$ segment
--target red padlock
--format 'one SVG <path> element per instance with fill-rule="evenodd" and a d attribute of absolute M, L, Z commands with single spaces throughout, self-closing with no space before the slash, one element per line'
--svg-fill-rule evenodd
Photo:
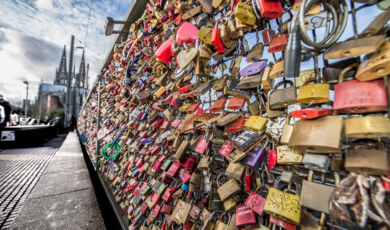
<path fill-rule="evenodd" d="M 191 230 L 193 225 L 193 222 L 189 221 L 187 223 L 183 225 L 183 230 Z"/>
<path fill-rule="evenodd" d="M 387 177 L 382 177 L 382 183 L 386 192 L 390 192 L 390 175 L 385 176 Z"/>
<path fill-rule="evenodd" d="M 160 153 L 161 147 L 157 145 L 155 145 L 151 151 L 151 154 L 154 155 L 156 155 L 159 151 Z"/>
<path fill-rule="evenodd" d="M 178 15 L 174 21 L 174 24 L 177 25 L 181 24 L 183 21 L 182 17 L 183 13 L 182 13 Z"/>
<path fill-rule="evenodd" d="M 164 130 L 168 128 L 170 124 L 170 122 L 168 121 L 164 121 L 162 125 L 161 124 L 160 129 Z"/>
<path fill-rule="evenodd" d="M 272 53 L 284 51 L 285 47 L 287 43 L 288 38 L 288 34 L 280 34 L 272 39 L 270 43 L 269 42 L 268 52 Z"/>
<path fill-rule="evenodd" d="M 271 215 L 270 220 L 270 222 L 278 226 L 284 228 L 282 229 L 291 230 L 296 230 L 296 225 L 286 222 L 278 218 Z"/>
<path fill-rule="evenodd" d="M 173 53 L 171 48 L 174 41 L 172 40 L 166 40 L 156 51 L 155 56 L 162 62 L 167 64 L 171 62 L 173 57 Z"/>
<path fill-rule="evenodd" d="M 152 200 L 153 204 L 155 205 L 159 202 L 161 197 L 159 197 L 161 196 L 156 193 L 154 193 L 151 200 Z"/>
<path fill-rule="evenodd" d="M 195 114 L 204 114 L 204 110 L 202 108 L 198 108 L 195 112 Z"/>
<path fill-rule="evenodd" d="M 167 173 L 168 176 L 175 177 L 180 168 L 180 165 L 176 163 L 173 163 L 168 170 Z"/>
<path fill-rule="evenodd" d="M 181 106 L 179 102 L 174 98 L 173 97 L 170 103 L 170 107 L 171 105 L 172 107 L 177 109 Z"/>
<path fill-rule="evenodd" d="M 278 18 L 282 16 L 284 12 L 281 4 L 278 0 L 258 0 L 259 2 L 259 6 L 261 14 L 263 17 L 272 18 Z"/>
<path fill-rule="evenodd" d="M 245 187 L 246 191 L 251 191 L 252 183 L 252 175 L 250 174 L 246 174 L 245 177 Z"/>
<path fill-rule="evenodd" d="M 236 208 L 236 226 L 240 226 L 247 225 L 256 224 L 256 219 L 255 212 L 244 204 L 240 205 L 239 204 Z"/>
<path fill-rule="evenodd" d="M 189 155 L 183 165 L 183 169 L 184 167 L 187 171 L 192 172 L 193 169 L 197 161 L 197 158 L 194 156 L 190 155 L 190 157 Z"/>
<path fill-rule="evenodd" d="M 270 171 L 276 166 L 277 160 L 277 152 L 274 150 L 268 150 L 267 153 L 267 167 L 268 171 Z"/>
<path fill-rule="evenodd" d="M 180 88 L 180 90 L 179 88 L 177 92 L 180 93 L 184 93 L 189 91 L 192 86 L 193 88 L 193 85 L 191 84 L 187 84 L 189 85 L 186 85 Z"/>
<path fill-rule="evenodd" d="M 141 167 L 143 163 L 143 159 L 141 157 L 136 163 L 137 168 L 138 167 Z"/>
<path fill-rule="evenodd" d="M 210 108 L 210 112 L 221 112 L 224 108 L 226 103 L 226 99 L 219 99 L 217 100 L 216 100 L 212 106 Z"/>
<path fill-rule="evenodd" d="M 241 118 L 239 119 L 238 119 L 227 125 L 226 130 L 225 128 L 225 132 L 230 133 L 235 133 L 239 132 L 243 130 L 244 124 L 246 120 L 245 118 Z"/>
<path fill-rule="evenodd" d="M 177 129 L 181 123 L 183 121 L 177 118 L 171 122 L 171 127 L 172 127 Z"/>
<path fill-rule="evenodd" d="M 171 200 L 172 194 L 179 188 L 175 186 L 171 188 L 167 188 L 164 193 L 162 197 L 162 198 L 165 202 L 169 202 L 170 198 Z"/>
<path fill-rule="evenodd" d="M 195 112 L 198 108 L 200 104 L 198 103 L 194 103 L 196 104 L 192 104 L 186 111 L 187 114 L 191 114 Z"/>
<path fill-rule="evenodd" d="M 157 204 L 153 210 L 152 213 L 153 217 L 156 218 L 159 216 L 161 208 L 161 206 Z"/>
<path fill-rule="evenodd" d="M 219 150 L 219 153 L 225 157 L 226 157 L 232 153 L 235 148 L 234 147 L 232 142 L 228 140 L 228 142 L 227 140 Z"/>
<path fill-rule="evenodd" d="M 182 183 L 187 184 L 191 178 L 191 174 L 189 173 L 188 173 L 184 168 L 180 170 L 180 179 L 184 182 Z"/>
<path fill-rule="evenodd" d="M 303 119 L 312 119 L 331 114 L 331 109 L 323 108 L 320 107 L 316 108 L 310 108 L 293 111 L 291 114 L 293 117 Z"/>
<path fill-rule="evenodd" d="M 220 38 L 220 31 L 217 27 L 217 23 L 216 25 L 213 29 L 211 38 L 211 42 L 213 46 L 217 51 L 218 53 L 223 54 L 225 49 L 222 42 Z"/>

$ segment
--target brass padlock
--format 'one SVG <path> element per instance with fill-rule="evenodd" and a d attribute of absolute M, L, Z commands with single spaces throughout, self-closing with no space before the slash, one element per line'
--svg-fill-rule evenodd
<path fill-rule="evenodd" d="M 235 17 L 239 19 L 241 21 L 239 22 L 244 22 L 245 24 L 252 25 L 252 26 L 255 25 L 257 17 L 256 16 L 254 10 L 252 6 L 247 4 L 243 2 L 238 2 L 235 9 Z"/>
<path fill-rule="evenodd" d="M 218 187 L 217 192 L 218 190 L 218 194 L 221 200 L 221 201 L 225 201 L 225 200 L 239 192 L 241 190 L 239 186 L 236 181 L 237 180 L 231 179 L 227 181 L 227 182 L 222 185 L 219 184 L 219 177 L 220 179 L 223 175 L 224 174 L 220 174 L 217 179 Z"/>

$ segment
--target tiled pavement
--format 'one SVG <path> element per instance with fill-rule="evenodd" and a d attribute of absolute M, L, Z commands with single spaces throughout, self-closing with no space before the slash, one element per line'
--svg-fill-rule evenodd
<path fill-rule="evenodd" d="M 105 229 L 105 225 L 97 202 L 95 192 L 91 182 L 88 170 L 86 166 L 80 144 L 76 133 L 72 132 L 67 135 L 62 145 L 55 154 L 50 164 L 44 172 L 36 185 L 24 203 L 23 207 L 10 227 L 12 229 Z"/>
<path fill-rule="evenodd" d="M 58 148 L 46 147 L 39 147 L 37 148 L 29 148 L 2 150 L 0 153 L 0 229 L 7 229 L 15 218 L 26 199 L 55 154 Z"/>

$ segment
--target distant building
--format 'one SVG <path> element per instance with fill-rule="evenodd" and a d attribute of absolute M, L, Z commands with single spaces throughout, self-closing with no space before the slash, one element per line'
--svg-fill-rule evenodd
<path fill-rule="evenodd" d="M 55 78 L 53 84 L 45 83 L 41 82 L 39 86 L 36 104 L 40 113 L 38 115 L 41 120 L 46 116 L 52 111 L 56 109 L 64 108 L 66 104 L 67 76 L 68 75 L 66 65 L 66 47 L 64 46 L 59 66 L 56 70 Z M 88 86 L 87 71 L 85 67 L 85 58 L 83 53 L 81 60 L 79 71 L 76 75 L 75 71 L 75 67 L 72 76 L 72 83 L 71 87 L 72 91 L 71 98 L 72 96 L 73 115 L 77 116 L 82 107 L 83 101 L 84 90 L 88 91 Z"/>

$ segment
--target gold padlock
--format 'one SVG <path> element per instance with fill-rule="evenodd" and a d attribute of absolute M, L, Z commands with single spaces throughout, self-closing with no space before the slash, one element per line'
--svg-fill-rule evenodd
<path fill-rule="evenodd" d="M 239 19 L 242 22 L 249 25 L 255 25 L 257 17 L 255 15 L 253 7 L 247 4 L 242 2 L 238 2 L 238 3 L 236 6 L 235 17 Z"/>
<path fill-rule="evenodd" d="M 296 195 L 292 194 L 273 188 L 269 188 L 269 190 L 264 208 L 264 211 L 278 218 L 294 224 L 298 226 L 300 222 L 301 212 L 300 197 Z"/>
<path fill-rule="evenodd" d="M 159 98 L 161 95 L 165 93 L 166 89 L 164 86 L 162 86 L 154 93 L 154 97 L 157 98 Z"/>
<path fill-rule="evenodd" d="M 245 122 L 244 127 L 245 129 L 257 132 L 261 132 L 265 127 L 268 121 L 268 118 L 263 117 L 259 116 L 250 116 L 248 120 Z"/>
<path fill-rule="evenodd" d="M 349 118 L 345 120 L 345 136 L 348 138 L 373 138 L 390 137 L 390 122 L 389 118 L 381 116 L 364 116 L 366 117 Z"/>
<path fill-rule="evenodd" d="M 326 80 L 323 78 L 320 79 L 325 83 L 308 84 L 311 82 L 315 81 L 315 79 L 310 79 L 305 82 L 300 88 L 297 97 L 297 101 L 298 103 L 307 104 L 318 104 L 325 103 L 329 101 L 329 95 L 330 85 L 326 84 Z"/>
<path fill-rule="evenodd" d="M 211 41 L 212 31 L 213 29 L 209 27 L 202 27 L 198 32 L 198 37 L 204 42 L 209 45 L 212 45 Z"/>

